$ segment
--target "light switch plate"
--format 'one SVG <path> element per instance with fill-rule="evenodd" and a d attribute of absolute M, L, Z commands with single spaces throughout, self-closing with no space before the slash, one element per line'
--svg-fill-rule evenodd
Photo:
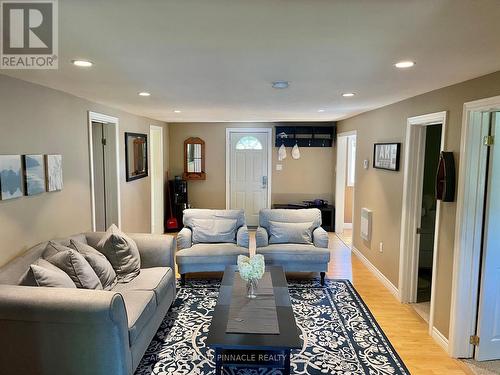
<path fill-rule="evenodd" d="M 363 161 L 363 165 L 364 169 L 368 169 L 369 167 L 369 161 L 370 160 L 366 159 Z"/>
<path fill-rule="evenodd" d="M 282 164 L 277 164 L 276 166 L 276 170 L 279 171 L 281 171 L 283 167 Z"/>

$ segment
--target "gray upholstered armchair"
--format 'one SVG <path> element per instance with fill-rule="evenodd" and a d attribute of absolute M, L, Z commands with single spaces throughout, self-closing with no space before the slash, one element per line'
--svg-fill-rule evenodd
<path fill-rule="evenodd" d="M 319 209 L 314 208 L 310 209 L 264 209 L 259 212 L 259 226 L 256 233 L 257 254 L 263 254 L 267 265 L 282 265 L 285 271 L 298 272 L 320 272 L 322 285 L 324 285 L 324 280 L 330 258 L 330 251 L 328 247 L 328 234 L 321 226 L 321 213 Z"/>
<path fill-rule="evenodd" d="M 178 250 L 176 254 L 176 261 L 182 282 L 184 282 L 186 273 L 199 272 L 225 271 L 226 265 L 235 265 L 239 254 L 249 255 L 249 244 L 248 229 L 245 223 L 244 210 L 185 209 L 183 217 L 184 228 L 178 234 L 177 238 Z"/>

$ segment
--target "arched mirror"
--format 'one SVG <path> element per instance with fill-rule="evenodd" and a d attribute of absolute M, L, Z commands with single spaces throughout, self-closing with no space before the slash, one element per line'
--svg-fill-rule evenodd
<path fill-rule="evenodd" d="M 192 137 L 185 140 L 184 145 L 184 171 L 183 178 L 186 180 L 206 180 L 205 167 L 205 142 L 201 139 L 196 137 Z"/>

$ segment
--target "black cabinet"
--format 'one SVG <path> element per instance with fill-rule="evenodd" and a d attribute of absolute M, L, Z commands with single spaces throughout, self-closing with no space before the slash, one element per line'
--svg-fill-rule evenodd
<path fill-rule="evenodd" d="M 169 202 L 172 208 L 172 214 L 177 220 L 179 228 L 175 230 L 180 230 L 183 226 L 182 222 L 183 214 L 184 209 L 188 208 L 188 194 L 187 181 L 185 180 L 173 179 L 175 180 L 169 180 Z M 167 210 L 167 215 L 171 215 L 170 214 Z"/>

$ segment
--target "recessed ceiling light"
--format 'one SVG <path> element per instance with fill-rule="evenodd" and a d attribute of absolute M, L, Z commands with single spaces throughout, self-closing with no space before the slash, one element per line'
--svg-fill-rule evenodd
<path fill-rule="evenodd" d="M 318 112 L 325 112 L 325 109 L 319 109 Z"/>
<path fill-rule="evenodd" d="M 75 66 L 82 67 L 90 67 L 94 64 L 90 61 L 86 60 L 72 60 L 72 62 Z"/>
<path fill-rule="evenodd" d="M 415 64 L 415 62 L 411 61 L 402 61 L 395 63 L 394 66 L 401 69 L 413 67 Z"/>
<path fill-rule="evenodd" d="M 147 97 L 151 95 L 149 92 L 141 92 L 137 94 L 140 96 Z"/>
<path fill-rule="evenodd" d="M 181 110 L 175 110 L 172 112 L 177 113 L 181 113 Z"/>
<path fill-rule="evenodd" d="M 355 96 L 355 93 L 354 93 L 348 92 L 350 93 L 343 93 L 342 96 L 345 97 L 351 97 Z"/>
<path fill-rule="evenodd" d="M 285 89 L 289 87 L 289 82 L 287 81 L 276 81 L 272 82 L 272 87 L 276 89 Z"/>

